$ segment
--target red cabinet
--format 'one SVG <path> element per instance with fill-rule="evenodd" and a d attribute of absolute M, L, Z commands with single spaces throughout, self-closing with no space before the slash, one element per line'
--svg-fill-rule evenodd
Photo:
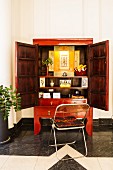
<path fill-rule="evenodd" d="M 88 116 L 88 123 L 86 127 L 88 134 L 91 135 L 92 133 L 92 123 L 93 107 L 105 110 L 109 110 L 109 51 L 109 40 L 93 44 L 93 38 L 76 38 L 74 39 L 33 39 L 33 45 L 17 42 L 16 43 L 16 86 L 22 98 L 22 108 L 34 107 L 34 133 L 36 134 L 39 132 L 41 127 L 39 121 L 40 117 L 48 118 L 52 117 L 56 106 L 62 103 L 86 102 L 91 106 Z M 53 51 L 55 46 L 61 46 L 59 45 L 66 46 L 73 46 L 75 50 L 80 50 L 80 63 L 87 65 L 87 73 L 86 77 L 88 78 L 88 87 L 81 87 L 81 80 L 82 76 L 69 76 L 64 78 L 70 79 L 73 85 L 69 88 L 62 88 L 58 87 L 59 80 L 63 78 L 61 77 L 54 76 L 52 72 L 50 72 L 50 76 L 46 76 L 46 67 L 41 62 L 49 57 L 49 51 Z M 55 92 L 61 92 L 61 99 L 55 99 L 51 98 L 49 99 L 39 98 L 39 92 L 48 92 L 49 89 L 51 89 L 50 85 L 50 78 L 54 79 L 55 85 L 53 88 Z M 84 100 L 74 100 L 68 96 L 72 96 L 76 89 L 80 91 L 82 96 L 84 96 Z M 40 87 L 40 77 L 45 77 L 46 80 L 44 88 Z M 67 95 L 62 94 L 66 92 Z"/>

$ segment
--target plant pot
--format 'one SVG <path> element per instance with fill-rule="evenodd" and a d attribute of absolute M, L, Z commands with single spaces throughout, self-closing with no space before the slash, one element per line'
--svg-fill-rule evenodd
<path fill-rule="evenodd" d="M 4 120 L 3 118 L 3 114 L 4 113 L 0 112 L 0 144 L 2 144 L 6 143 L 10 140 L 8 128 L 8 120 Z"/>

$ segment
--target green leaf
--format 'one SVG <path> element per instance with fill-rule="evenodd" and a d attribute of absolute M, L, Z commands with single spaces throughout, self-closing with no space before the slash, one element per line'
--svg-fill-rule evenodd
<path fill-rule="evenodd" d="M 15 111 L 17 111 L 21 110 L 21 98 L 20 93 L 17 93 L 17 89 L 14 89 L 14 91 L 11 84 L 10 87 L 3 87 L 3 85 L 1 85 L 0 88 L 0 111 L 4 112 L 4 119 L 5 121 L 8 117 L 10 113 L 11 107 L 13 107 Z"/>

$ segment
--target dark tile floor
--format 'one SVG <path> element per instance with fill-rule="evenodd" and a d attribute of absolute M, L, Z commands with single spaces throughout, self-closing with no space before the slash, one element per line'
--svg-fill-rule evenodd
<path fill-rule="evenodd" d="M 11 140 L 9 143 L 2 145 L 0 145 L 0 155 L 15 155 L 34 156 L 48 156 L 55 152 L 55 151 L 54 147 L 48 147 L 48 141 L 50 134 L 50 128 L 46 127 L 43 127 L 39 135 L 34 136 L 33 130 L 22 130 L 17 134 L 12 136 Z M 94 129 L 94 131 L 92 137 L 88 136 L 86 136 L 88 151 L 88 157 L 113 157 L 113 129 L 108 127 L 104 127 L 99 129 Z M 73 132 L 69 132 L 63 133 L 59 132 L 57 135 L 60 143 L 60 140 L 66 140 L 68 139 L 70 141 L 79 133 L 75 131 L 71 131 Z M 80 153 L 84 154 L 84 144 L 82 139 L 82 135 L 80 132 L 78 138 L 76 145 L 72 146 L 74 148 L 80 152 Z M 54 143 L 53 138 L 51 138 L 51 143 Z"/>
<path fill-rule="evenodd" d="M 84 167 L 74 160 L 72 159 L 70 160 L 66 160 L 64 164 L 64 162 L 61 161 L 63 160 L 61 160 L 56 164 L 49 169 L 50 170 L 75 170 L 73 169 L 78 170 L 86 170 Z M 63 158 L 63 159 L 67 159 L 70 158 L 68 155 Z"/>

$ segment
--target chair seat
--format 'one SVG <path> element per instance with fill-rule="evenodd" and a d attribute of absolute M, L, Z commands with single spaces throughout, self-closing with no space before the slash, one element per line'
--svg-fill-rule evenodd
<path fill-rule="evenodd" d="M 80 127 L 84 126 L 83 119 L 78 119 L 73 116 L 70 116 L 66 117 L 62 118 L 64 117 L 56 117 L 55 119 L 55 123 L 56 127 L 60 128 L 73 127 Z"/>

